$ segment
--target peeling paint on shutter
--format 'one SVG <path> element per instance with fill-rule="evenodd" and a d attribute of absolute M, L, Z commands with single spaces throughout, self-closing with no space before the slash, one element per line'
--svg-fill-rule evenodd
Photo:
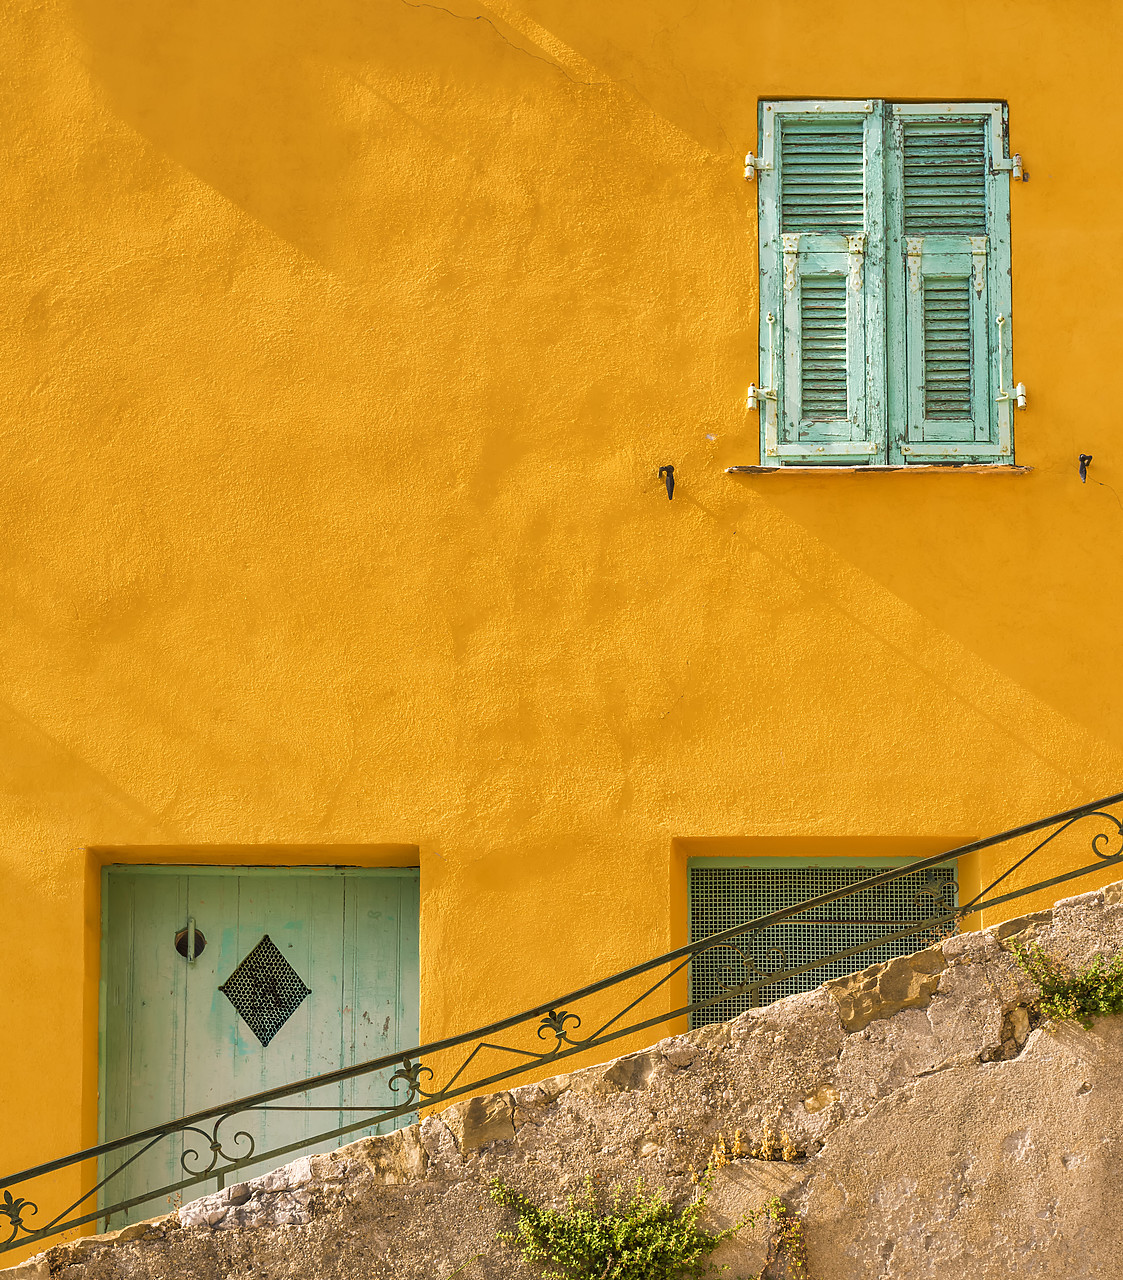
<path fill-rule="evenodd" d="M 1001 103 L 928 104 L 826 101 L 761 103 L 760 205 L 761 458 L 766 465 L 818 463 L 1012 462 L 1011 407 L 1009 192 L 1005 108 Z M 1004 344 L 1000 355 L 996 321 L 1002 316 Z"/>
<path fill-rule="evenodd" d="M 979 235 L 987 232 L 987 168 L 985 122 L 982 118 L 973 121 L 903 120 L 904 231 L 909 236 L 932 234 Z"/>
<path fill-rule="evenodd" d="M 961 277 L 927 277 L 923 285 L 923 341 L 924 409 L 926 419 L 936 421 L 969 417 L 972 409 L 971 279 Z"/>
<path fill-rule="evenodd" d="M 802 419 L 811 421 L 843 417 L 847 415 L 847 282 L 844 276 L 835 275 L 816 278 L 804 276 L 800 285 Z"/>
<path fill-rule="evenodd" d="M 869 460 L 884 455 L 884 367 L 878 351 L 884 346 L 884 266 L 881 103 L 773 103 L 762 105 L 762 141 L 771 158 L 760 177 L 762 362 L 776 369 L 776 396 L 763 416 L 762 458 L 772 464 Z M 768 337 L 775 343 L 774 360 L 768 361 Z M 774 315 L 774 329 L 767 327 L 767 314 Z"/>
<path fill-rule="evenodd" d="M 853 234 L 863 231 L 865 217 L 864 122 L 863 118 L 826 120 L 795 117 L 781 119 L 781 231 L 798 232 Z"/>
<path fill-rule="evenodd" d="M 994 172 L 991 150 L 1002 137 L 1002 107 L 987 104 L 941 108 L 914 104 L 896 104 L 887 131 L 886 166 L 889 313 L 888 334 L 888 378 L 891 421 L 889 462 L 999 461 L 1012 459 L 1008 413 L 998 405 L 999 376 L 995 320 L 1000 314 L 1009 319 L 1009 260 L 1008 177 Z"/>

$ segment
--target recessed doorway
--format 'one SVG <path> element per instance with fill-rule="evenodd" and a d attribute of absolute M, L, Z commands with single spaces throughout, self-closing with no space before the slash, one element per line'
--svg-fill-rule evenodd
<path fill-rule="evenodd" d="M 382 869 L 110 866 L 103 873 L 103 918 L 101 1132 L 105 1141 L 241 1097 L 417 1045 L 419 872 L 410 868 Z M 231 1122 L 222 1136 L 225 1151 L 236 1158 L 250 1153 L 245 1131 L 259 1153 L 310 1138 L 356 1118 L 346 1107 L 390 1096 L 383 1081 L 363 1076 L 306 1100 L 329 1110 L 255 1112 Z M 201 1134 L 187 1133 L 161 1142 L 109 1182 L 102 1203 L 117 1203 L 167 1186 L 206 1169 L 213 1153 Z M 175 1209 L 180 1200 L 165 1193 L 114 1214 L 107 1230 Z M 380 1130 L 374 1127 L 242 1168 L 235 1175 L 240 1182 L 313 1150 L 323 1150 Z M 186 1198 L 207 1194 L 220 1184 L 216 1181 L 191 1188 Z"/>

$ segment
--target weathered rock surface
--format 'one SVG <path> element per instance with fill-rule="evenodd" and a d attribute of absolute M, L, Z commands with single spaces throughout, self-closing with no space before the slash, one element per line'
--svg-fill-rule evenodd
<path fill-rule="evenodd" d="M 1102 1019 L 1094 1029 L 1031 1027 L 1032 988 L 1001 943 L 1020 932 L 1075 966 L 1123 948 L 1123 888 L 1114 886 L 987 932 L 970 934 L 711 1028 L 673 1038 L 609 1064 L 462 1103 L 388 1137 L 364 1140 L 184 1206 L 176 1213 L 114 1234 L 57 1246 L 6 1275 L 21 1280 L 262 1280 L 379 1279 L 442 1280 L 466 1261 L 464 1280 L 515 1280 L 532 1275 L 494 1236 L 511 1222 L 486 1196 L 487 1183 L 496 1175 L 541 1202 L 560 1202 L 589 1175 L 628 1184 L 641 1175 L 681 1200 L 692 1193 L 689 1166 L 703 1164 L 718 1134 L 786 1132 L 806 1157 L 789 1163 L 740 1158 L 720 1170 L 711 1200 L 710 1220 L 722 1226 L 778 1194 L 804 1218 L 814 1280 L 908 1280 L 913 1277 L 1033 1277 L 1080 1280 L 1123 1276 L 1113 1210 L 1123 1138 L 1123 1018 Z M 768 1243 L 760 1230 L 744 1233 L 714 1257 L 744 1277 L 761 1269 Z"/>

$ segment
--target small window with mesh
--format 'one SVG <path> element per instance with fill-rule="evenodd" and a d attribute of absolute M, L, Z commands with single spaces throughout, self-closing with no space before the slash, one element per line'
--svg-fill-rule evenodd
<path fill-rule="evenodd" d="M 726 1021 L 751 1008 L 766 1005 L 785 995 L 810 990 L 823 982 L 926 947 L 955 931 L 954 921 L 939 921 L 958 904 L 954 866 L 931 868 L 864 891 L 860 884 L 900 864 L 833 859 L 817 861 L 748 859 L 735 862 L 723 859 L 692 862 L 689 869 L 689 914 L 691 943 L 839 889 L 855 889 L 852 894 L 695 955 L 690 966 L 691 1005 L 693 1027 Z M 724 993 L 774 973 L 779 980 L 722 998 Z"/>

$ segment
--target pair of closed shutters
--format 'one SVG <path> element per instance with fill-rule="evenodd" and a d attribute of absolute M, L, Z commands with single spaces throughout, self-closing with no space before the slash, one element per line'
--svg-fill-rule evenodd
<path fill-rule="evenodd" d="M 1009 181 L 1004 107 L 996 104 L 918 105 L 865 101 L 762 104 L 762 165 L 760 178 L 761 376 L 770 394 L 763 411 L 762 461 L 769 465 L 1011 461 Z"/>

